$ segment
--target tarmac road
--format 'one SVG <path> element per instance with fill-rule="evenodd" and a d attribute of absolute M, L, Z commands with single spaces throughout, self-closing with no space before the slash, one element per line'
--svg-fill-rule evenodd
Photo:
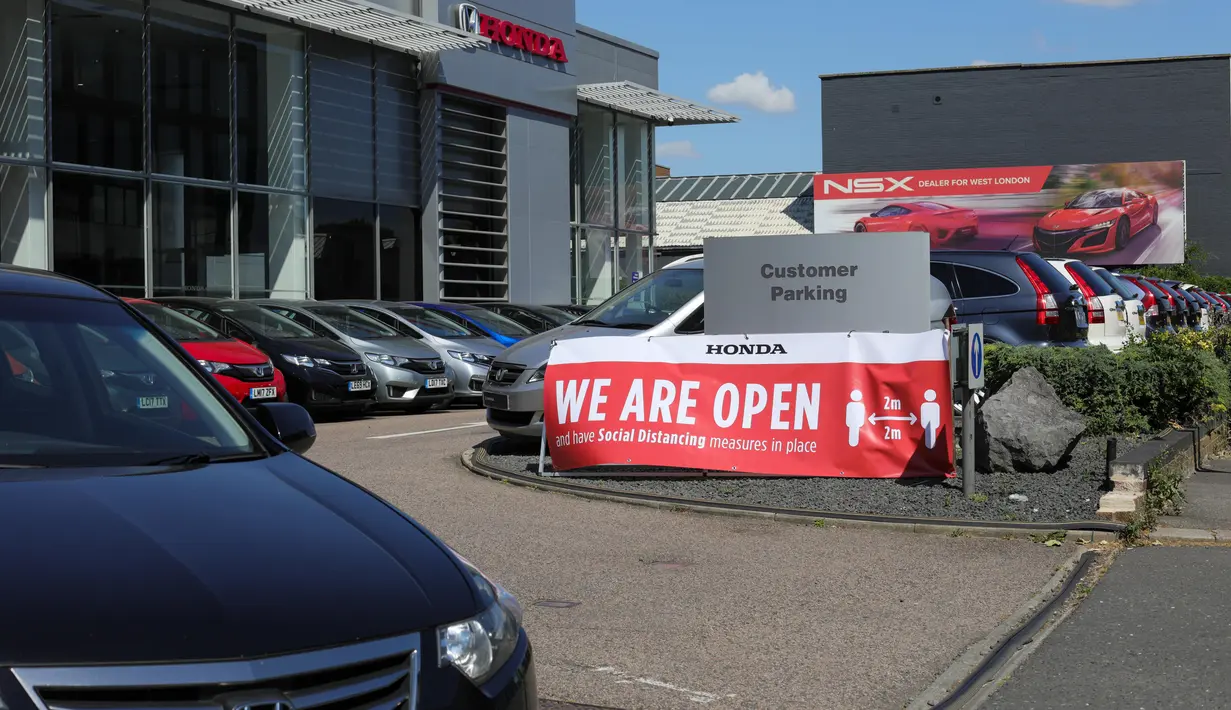
<path fill-rule="evenodd" d="M 667 710 L 705 705 L 715 708 L 898 708 L 1043 586 L 1069 552 L 1021 541 L 892 533 L 669 512 L 529 490 L 479 477 L 459 466 L 459 451 L 491 436 L 477 409 L 322 424 L 310 457 L 357 481 L 411 514 L 512 591 L 526 607 L 526 624 L 536 649 L 540 692 L 545 698 L 608 708 Z"/>

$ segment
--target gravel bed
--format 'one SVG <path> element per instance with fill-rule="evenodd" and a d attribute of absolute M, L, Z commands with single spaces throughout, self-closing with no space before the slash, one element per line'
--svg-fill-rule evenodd
<path fill-rule="evenodd" d="M 580 476 L 571 480 L 591 486 L 667 496 L 813 510 L 903 516 L 1035 522 L 1087 521 L 1095 519 L 1100 496 L 1106 491 L 1106 437 L 1088 437 L 1079 442 L 1065 468 L 1054 473 L 1008 473 L 980 474 L 976 481 L 976 494 L 971 500 L 963 497 L 961 478 L 896 480 L 892 479 L 729 477 L 679 478 Z M 537 473 L 538 457 L 536 448 L 517 448 L 500 439 L 490 443 L 487 457 L 492 465 L 509 471 Z M 1120 436 L 1118 444 L 1121 455 L 1137 443 L 1138 439 Z M 614 467 L 609 470 L 617 475 L 622 469 Z"/>

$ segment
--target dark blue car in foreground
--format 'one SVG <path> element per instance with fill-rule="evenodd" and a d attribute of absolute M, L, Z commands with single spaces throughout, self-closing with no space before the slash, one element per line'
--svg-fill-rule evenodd
<path fill-rule="evenodd" d="M 945 285 L 953 299 L 959 323 L 983 322 L 986 342 L 1019 345 L 1085 347 L 1088 343 L 1088 319 L 1085 299 L 1081 292 L 1041 257 L 1033 252 L 962 250 L 934 251 L 931 256 L 931 275 Z"/>
<path fill-rule="evenodd" d="M 516 322 L 482 307 L 465 304 L 416 302 L 414 305 L 435 311 L 478 335 L 486 336 L 507 347 L 534 334 L 531 330 Z"/>
<path fill-rule="evenodd" d="M 122 301 L 81 281 L 37 271 L 0 265 L 0 537 L 0 567 L 20 574 L 0 589 L 0 605 L 11 611 L 0 635 L 7 707 L 172 708 L 203 710 L 274 706 L 308 710 L 359 710 L 409 708 L 536 708 L 533 655 L 516 600 L 404 513 L 345 479 L 300 456 L 315 441 L 315 429 L 305 409 L 290 403 L 262 403 L 250 414 L 176 343 Z"/>

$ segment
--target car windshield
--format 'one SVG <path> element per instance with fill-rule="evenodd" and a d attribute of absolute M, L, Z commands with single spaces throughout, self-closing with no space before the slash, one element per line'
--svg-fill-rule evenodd
<path fill-rule="evenodd" d="M 471 330 L 458 325 L 436 312 L 428 309 L 405 306 L 397 306 L 387 309 L 391 312 L 429 334 L 437 337 L 453 339 L 479 337 Z"/>
<path fill-rule="evenodd" d="M 198 342 L 227 340 L 228 338 L 201 322 L 168 307 L 148 302 L 139 302 L 130 304 L 179 342 Z"/>
<path fill-rule="evenodd" d="M 1140 288 L 1130 282 L 1119 277 L 1112 273 L 1102 269 L 1096 269 L 1095 272 L 1099 274 L 1121 297 L 1130 300 L 1143 300 L 1145 294 Z"/>
<path fill-rule="evenodd" d="M 1068 206 L 1069 209 L 1101 209 L 1118 207 L 1122 205 L 1121 193 L 1118 191 L 1105 192 L 1103 191 L 1086 192 L 1074 199 Z"/>
<path fill-rule="evenodd" d="M 7 365 L 0 372 L 0 468 L 134 466 L 171 463 L 183 456 L 202 461 L 265 455 L 259 445 L 201 378 L 144 324 L 116 303 L 47 297 L 6 295 L 0 298 L 0 350 Z"/>
<path fill-rule="evenodd" d="M 1114 291 L 1111 287 L 1100 275 L 1085 264 L 1079 261 L 1072 261 L 1065 265 L 1071 272 L 1081 277 L 1096 296 L 1102 297 L 1111 295 Z"/>
<path fill-rule="evenodd" d="M 520 324 L 505 317 L 478 307 L 467 307 L 458 309 L 462 317 L 467 318 L 501 336 L 517 338 L 524 338 L 533 335 L 531 331 Z"/>
<path fill-rule="evenodd" d="M 260 335 L 274 339 L 291 339 L 314 338 L 318 337 L 315 333 L 289 319 L 267 310 L 256 306 L 228 306 L 217 309 L 222 313 L 234 319 Z"/>
<path fill-rule="evenodd" d="M 699 268 L 676 268 L 659 270 L 636 282 L 607 300 L 576 323 L 606 327 L 636 329 L 648 329 L 659 324 L 698 295 L 703 292 L 703 270 Z"/>
<path fill-rule="evenodd" d="M 530 309 L 532 313 L 541 317 L 558 326 L 565 325 L 571 323 L 576 317 L 564 311 L 548 306 L 541 306 Z"/>
<path fill-rule="evenodd" d="M 403 337 L 401 333 L 390 327 L 374 319 L 348 308 L 340 306 L 314 306 L 303 309 L 319 318 L 332 327 L 351 337 L 368 340 L 386 338 Z"/>

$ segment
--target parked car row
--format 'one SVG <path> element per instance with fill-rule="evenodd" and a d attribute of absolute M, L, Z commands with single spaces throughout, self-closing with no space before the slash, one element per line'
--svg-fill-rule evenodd
<path fill-rule="evenodd" d="M 453 404 L 479 404 L 491 361 L 510 344 L 575 320 L 574 315 L 555 307 L 500 303 L 479 305 L 358 300 L 321 301 L 268 299 L 229 299 L 171 296 L 152 299 L 126 299 L 131 306 L 177 341 L 237 399 L 248 408 L 269 401 L 291 401 L 318 413 L 358 414 L 376 408 L 416 413 Z M 149 399 L 150 408 L 171 406 L 166 400 Z"/>

